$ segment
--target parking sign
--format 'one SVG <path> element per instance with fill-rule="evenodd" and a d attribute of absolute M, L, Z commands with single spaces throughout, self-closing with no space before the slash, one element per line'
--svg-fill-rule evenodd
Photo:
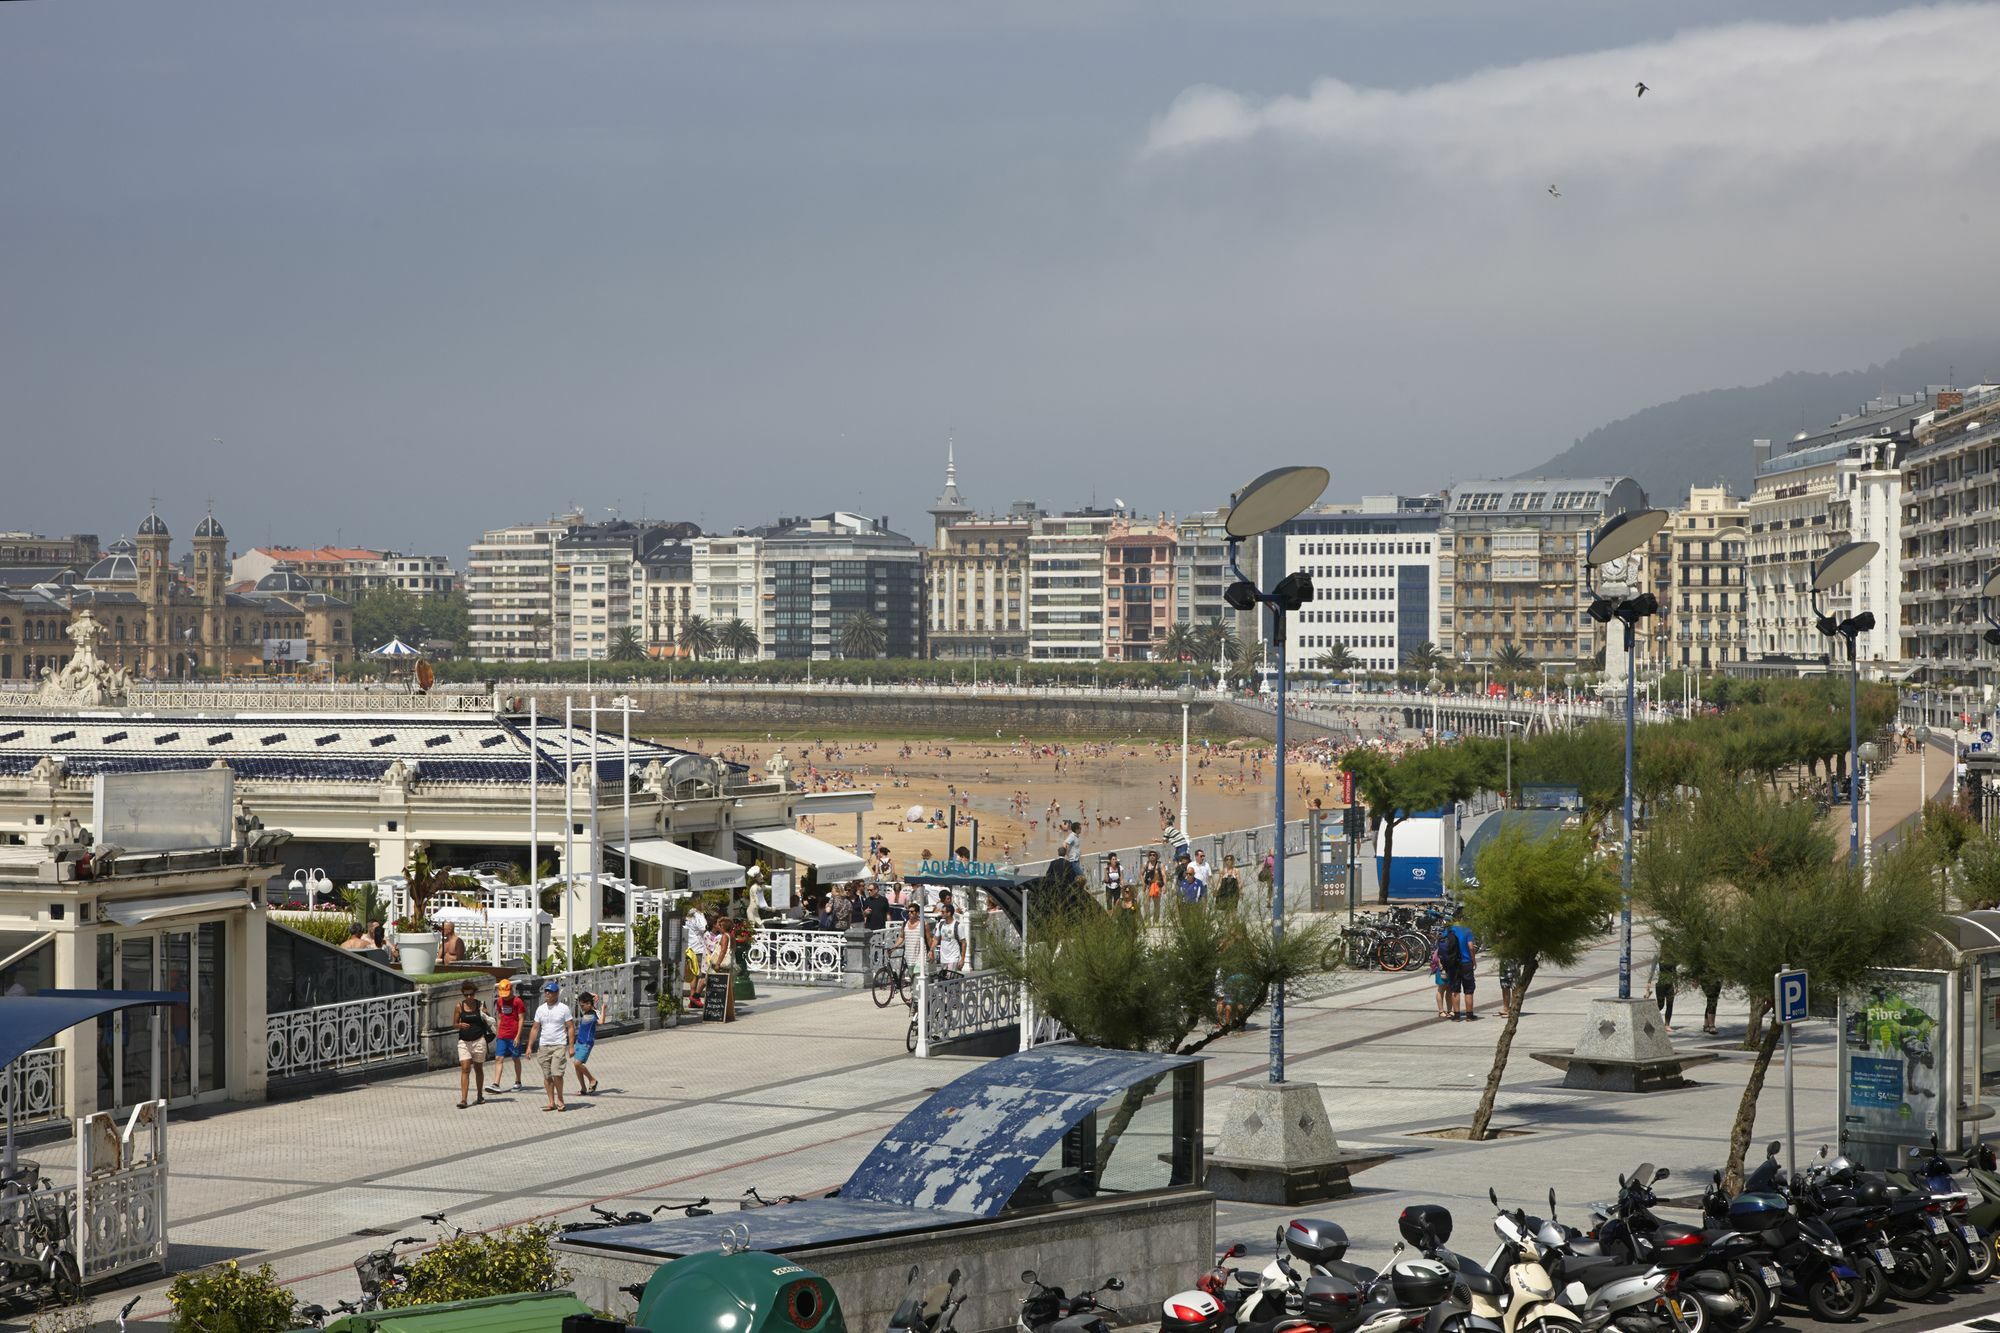
<path fill-rule="evenodd" d="M 1781 971 L 1775 974 L 1774 989 L 1774 1003 L 1778 1022 L 1790 1023 L 1807 1017 L 1808 997 L 1807 972 L 1803 969 L 1792 971 Z"/>

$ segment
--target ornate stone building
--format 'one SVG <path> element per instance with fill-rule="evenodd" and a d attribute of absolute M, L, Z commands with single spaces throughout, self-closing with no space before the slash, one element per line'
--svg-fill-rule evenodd
<path fill-rule="evenodd" d="M 80 578 L 69 572 L 52 582 L 0 591 L 0 681 L 36 679 L 68 658 L 65 636 L 72 614 L 88 608 L 101 629 L 103 660 L 141 679 L 169 679 L 203 673 L 237 674 L 346 661 L 352 658 L 351 607 L 344 600 L 314 591 L 302 577 L 280 565 L 254 584 L 231 589 L 226 583 L 230 562 L 225 531 L 211 513 L 194 530 L 192 556 L 184 570 L 171 559 L 171 533 L 157 513 L 148 513 L 135 539 L 114 541 Z"/>

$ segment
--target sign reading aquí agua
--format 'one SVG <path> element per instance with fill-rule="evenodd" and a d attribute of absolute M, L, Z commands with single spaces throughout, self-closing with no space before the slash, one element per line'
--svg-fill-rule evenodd
<path fill-rule="evenodd" d="M 917 874 L 917 878 L 948 878 L 968 880 L 985 880 L 1006 881 L 1011 879 L 1011 875 L 999 863 L 957 860 L 944 860 L 928 859 L 922 861 Z"/>

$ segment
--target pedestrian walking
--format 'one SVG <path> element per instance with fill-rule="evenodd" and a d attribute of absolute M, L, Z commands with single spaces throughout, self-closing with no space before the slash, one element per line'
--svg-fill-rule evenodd
<path fill-rule="evenodd" d="M 521 1056 L 523 1042 L 522 1027 L 527 1015 L 527 1006 L 522 998 L 514 994 L 511 979 L 501 979 L 498 983 L 494 1019 L 496 1033 L 495 1050 L 495 1083 L 486 1090 L 496 1093 L 503 1091 L 501 1084 L 505 1061 L 512 1060 L 514 1078 L 513 1091 L 523 1091 Z"/>
<path fill-rule="evenodd" d="M 1146 859 L 1143 882 L 1147 899 L 1146 909 L 1149 921 L 1156 922 L 1160 919 L 1164 889 L 1164 876 L 1158 853 L 1149 851 Z"/>
<path fill-rule="evenodd" d="M 1471 1021 L 1479 1018 L 1474 1009 L 1474 983 L 1476 963 L 1476 941 L 1470 929 L 1462 924 L 1453 924 L 1440 933 L 1437 948 L 1446 979 L 1451 1021 Z"/>
<path fill-rule="evenodd" d="M 595 996 L 589 992 L 581 992 L 578 997 L 579 1011 L 575 1020 L 575 1042 L 570 1062 L 578 1078 L 580 1095 L 596 1095 L 599 1088 L 599 1080 L 587 1067 L 595 1043 L 599 1020 Z"/>
<path fill-rule="evenodd" d="M 545 1112 L 566 1110 L 564 1085 L 568 1062 L 575 1038 L 575 1021 L 570 1007 L 560 1000 L 560 983 L 550 979 L 542 987 L 542 1001 L 533 1014 L 528 1053 L 535 1058 L 542 1075 L 548 1104 L 543 1108 Z"/>
<path fill-rule="evenodd" d="M 1213 867 L 1207 860 L 1205 850 L 1198 849 L 1193 852 L 1191 871 L 1202 886 L 1202 896 L 1206 898 L 1213 874 Z"/>
<path fill-rule="evenodd" d="M 1438 947 L 1434 947 L 1429 959 L 1434 987 L 1437 1017 L 1443 1019 L 1450 1017 L 1450 996 L 1443 963 Z"/>
<path fill-rule="evenodd" d="M 931 952 L 940 972 L 958 972 L 963 970 L 965 941 L 963 933 L 963 923 L 958 919 L 954 905 L 949 900 L 940 904 L 939 917 L 933 927 Z"/>
<path fill-rule="evenodd" d="M 1501 994 L 1503 1017 L 1514 1011 L 1514 993 L 1518 984 L 1520 972 L 1520 965 L 1512 960 L 1503 959 L 1498 965 L 1498 982 Z"/>
<path fill-rule="evenodd" d="M 1702 983 L 1705 1005 L 1703 1032 L 1708 1035 L 1717 1035 L 1716 1019 L 1721 987 L 1721 982 L 1706 978 Z"/>
<path fill-rule="evenodd" d="M 483 1068 L 488 1056 L 487 1042 L 491 1034 L 491 1026 L 477 996 L 477 983 L 469 979 L 461 985 L 461 999 L 452 1016 L 457 1035 L 457 1051 L 460 1069 L 460 1097 L 457 1108 L 466 1110 L 471 1090 L 478 1090 L 477 1103 L 484 1104 Z"/>
<path fill-rule="evenodd" d="M 1107 908 L 1116 908 L 1123 898 L 1124 880 L 1124 871 L 1117 855 L 1115 852 L 1109 854 L 1103 873 L 1103 885 Z"/>
<path fill-rule="evenodd" d="M 1241 894 L 1240 875 L 1233 855 L 1225 856 L 1216 884 L 1215 899 L 1218 906 L 1232 912 L 1236 909 Z"/>
<path fill-rule="evenodd" d="M 1663 1026 L 1668 1033 L 1674 1031 L 1672 1020 L 1675 994 L 1678 988 L 1678 966 L 1662 951 L 1655 959 L 1653 992 L 1656 1005 L 1660 1009 Z"/>
<path fill-rule="evenodd" d="M 913 902 L 906 911 L 902 934 L 903 961 L 906 974 L 912 980 L 923 975 L 929 946 L 926 927 L 920 905 Z"/>
<path fill-rule="evenodd" d="M 867 894 L 861 905 L 861 917 L 864 927 L 871 932 L 882 929 L 887 925 L 890 904 L 879 883 L 879 882 L 869 884 Z"/>
<path fill-rule="evenodd" d="M 1191 905 L 1200 902 L 1206 893 L 1205 887 L 1189 861 L 1177 861 L 1178 873 L 1176 891 L 1181 903 Z"/>

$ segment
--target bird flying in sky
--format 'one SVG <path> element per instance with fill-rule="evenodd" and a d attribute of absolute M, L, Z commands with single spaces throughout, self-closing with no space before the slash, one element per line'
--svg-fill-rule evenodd
<path fill-rule="evenodd" d="M 1648 86 L 1642 81 L 1635 83 L 1636 93 L 1637 97 L 1642 98 L 1648 90 Z"/>
<path fill-rule="evenodd" d="M 1561 198 L 1561 193 L 1553 183 L 1548 188 L 1548 192 L 1552 197 Z"/>

